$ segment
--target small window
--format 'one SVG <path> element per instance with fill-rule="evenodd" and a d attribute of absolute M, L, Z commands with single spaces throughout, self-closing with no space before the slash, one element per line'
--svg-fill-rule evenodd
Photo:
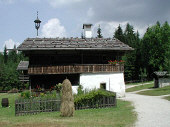
<path fill-rule="evenodd" d="M 101 89 L 105 89 L 106 91 L 106 83 L 101 83 L 100 86 Z"/>

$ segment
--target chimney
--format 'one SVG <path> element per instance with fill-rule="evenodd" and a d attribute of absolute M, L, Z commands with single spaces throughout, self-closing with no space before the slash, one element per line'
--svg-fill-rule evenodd
<path fill-rule="evenodd" d="M 92 33 L 91 28 L 92 24 L 83 24 L 84 33 L 84 37 L 87 38 L 92 38 Z"/>

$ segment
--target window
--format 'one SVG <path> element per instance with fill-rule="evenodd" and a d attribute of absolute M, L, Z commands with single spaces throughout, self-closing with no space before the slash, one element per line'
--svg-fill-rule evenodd
<path fill-rule="evenodd" d="M 106 83 L 100 83 L 100 87 L 101 89 L 105 89 L 106 91 Z"/>

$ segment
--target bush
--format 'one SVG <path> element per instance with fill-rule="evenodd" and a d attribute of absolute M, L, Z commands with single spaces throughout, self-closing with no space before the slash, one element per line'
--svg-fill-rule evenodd
<path fill-rule="evenodd" d="M 58 83 L 55 87 L 55 88 L 57 92 L 61 92 L 62 87 L 62 83 Z"/>
<path fill-rule="evenodd" d="M 60 99 L 60 92 L 59 94 L 56 90 L 52 90 L 54 91 L 48 92 L 45 94 L 44 93 L 44 97 L 49 98 L 56 98 Z"/>
<path fill-rule="evenodd" d="M 77 95 L 81 95 L 84 94 L 83 87 L 82 85 L 79 85 L 77 91 L 78 91 Z"/>
<path fill-rule="evenodd" d="M 77 104 L 83 105 L 87 102 L 94 103 L 101 98 L 106 97 L 115 97 L 116 95 L 116 93 L 114 92 L 107 91 L 102 89 L 98 89 L 96 90 L 96 89 L 89 92 L 79 95 L 77 95 L 79 94 L 75 95 L 74 102 L 77 106 Z"/>
<path fill-rule="evenodd" d="M 39 92 L 31 92 L 31 95 L 29 90 L 24 90 L 26 91 L 21 92 L 21 97 L 24 99 L 36 98 L 40 98 L 44 99 L 42 98 L 46 99 L 44 98 L 48 99 L 55 98 L 60 99 L 60 93 L 57 93 L 56 90 L 45 92 L 47 93 Z"/>
<path fill-rule="evenodd" d="M 12 89 L 12 87 L 11 86 L 7 86 L 3 89 L 6 91 L 8 91 Z"/>
<path fill-rule="evenodd" d="M 0 87 L 0 91 L 4 90 L 3 89 L 3 87 Z"/>
<path fill-rule="evenodd" d="M 25 83 L 27 84 L 24 84 L 25 89 L 29 89 L 29 83 Z"/>
<path fill-rule="evenodd" d="M 21 92 L 21 97 L 23 97 L 24 99 L 28 99 L 32 96 L 31 95 L 29 90 L 24 90 L 26 91 Z"/>

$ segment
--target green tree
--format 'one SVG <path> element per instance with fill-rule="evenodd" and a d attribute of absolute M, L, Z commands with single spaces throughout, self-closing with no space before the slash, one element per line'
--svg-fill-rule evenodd
<path fill-rule="evenodd" d="M 97 37 L 99 38 L 103 38 L 101 31 L 100 24 L 97 30 Z"/>
<path fill-rule="evenodd" d="M 146 69 L 148 77 L 152 78 L 151 77 L 151 74 L 155 71 L 160 71 L 169 70 L 169 55 L 170 49 L 169 47 L 170 41 L 169 37 L 170 33 L 169 24 L 166 22 L 165 22 L 162 27 L 158 21 L 155 26 L 154 24 L 152 27 L 148 28 L 142 40 L 142 42 L 143 62 L 144 66 Z"/>
<path fill-rule="evenodd" d="M 4 63 L 6 64 L 8 59 L 7 50 L 6 46 L 5 44 L 4 51 Z"/>
<path fill-rule="evenodd" d="M 17 63 L 18 61 L 18 59 L 16 46 L 15 44 L 14 47 L 10 52 L 9 50 L 8 57 L 8 61 L 11 62 Z"/>
<path fill-rule="evenodd" d="M 123 31 L 120 25 L 119 25 L 117 29 L 115 30 L 114 34 L 113 38 L 114 37 L 123 42 L 124 42 L 124 36 Z"/>
<path fill-rule="evenodd" d="M 3 54 L 0 53 L 0 64 L 1 66 L 4 62 L 4 59 Z"/>
<path fill-rule="evenodd" d="M 6 47 L 5 45 L 4 52 L 3 54 L 0 54 L 0 90 L 9 90 L 13 88 L 18 88 L 18 89 L 22 88 L 22 85 L 20 81 L 18 80 L 19 72 L 16 70 L 18 65 L 21 60 L 28 60 L 28 58 L 24 57 L 24 56 L 21 52 L 17 53 L 16 46 L 14 46 L 14 49 L 10 51 L 9 52 L 7 56 L 7 51 Z M 5 59 L 5 57 L 6 55 L 7 57 L 7 59 Z"/>
<path fill-rule="evenodd" d="M 161 32 L 163 45 L 164 53 L 165 53 L 164 58 L 164 64 L 162 65 L 164 69 L 164 70 L 169 71 L 170 74 L 170 27 L 167 21 L 166 21 L 161 28 Z"/>
<path fill-rule="evenodd" d="M 140 45 L 139 32 L 135 33 L 134 30 L 133 26 L 128 23 L 127 23 L 124 33 L 124 43 L 129 45 L 130 46 L 134 48 L 134 50 L 129 52 L 128 54 L 127 52 L 123 58 L 126 62 L 125 63 L 125 80 L 139 80 L 140 76 L 139 78 L 140 72 L 140 62 L 139 55 L 140 57 L 140 52 L 139 47 L 140 49 Z"/>

